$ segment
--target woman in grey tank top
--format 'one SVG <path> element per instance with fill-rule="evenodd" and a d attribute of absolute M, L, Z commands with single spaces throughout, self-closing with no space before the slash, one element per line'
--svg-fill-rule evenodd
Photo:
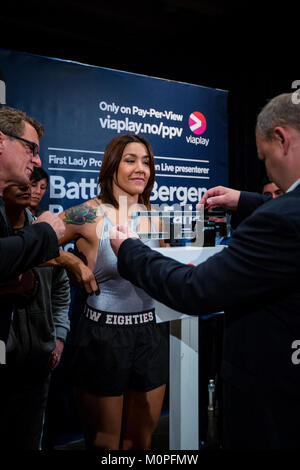
<path fill-rule="evenodd" d="M 116 136 L 106 147 L 99 176 L 100 196 L 68 210 L 60 215 L 66 223 L 66 232 L 63 243 L 73 240 L 86 263 L 93 272 L 99 287 L 100 295 L 93 294 L 88 297 L 76 330 L 69 375 L 73 384 L 85 435 L 87 448 L 112 450 L 149 449 L 151 445 L 151 438 L 160 417 L 168 375 L 168 324 L 156 324 L 152 298 L 142 290 L 120 277 L 117 267 L 117 259 L 110 246 L 109 231 L 113 225 L 127 223 L 131 212 L 137 204 L 143 205 L 144 210 L 151 210 L 150 197 L 155 177 L 154 157 L 150 144 L 143 138 L 134 134 Z M 147 233 L 159 230 L 159 223 L 142 217 L 136 230 Z M 148 240 L 152 246 L 158 245 L 158 241 Z"/>

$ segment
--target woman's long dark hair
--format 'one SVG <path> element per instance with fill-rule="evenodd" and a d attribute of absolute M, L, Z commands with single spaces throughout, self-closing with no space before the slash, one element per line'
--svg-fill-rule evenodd
<path fill-rule="evenodd" d="M 153 152 L 151 146 L 147 140 L 136 134 L 126 134 L 115 137 L 106 147 L 103 158 L 98 181 L 100 188 L 99 198 L 105 203 L 110 204 L 117 208 L 119 207 L 118 201 L 115 198 L 113 192 L 113 178 L 114 174 L 117 174 L 120 162 L 125 148 L 127 144 L 134 142 L 143 144 L 147 149 L 149 156 L 150 177 L 142 194 L 139 196 L 138 203 L 145 205 L 150 210 L 150 197 L 155 179 L 155 169 Z"/>

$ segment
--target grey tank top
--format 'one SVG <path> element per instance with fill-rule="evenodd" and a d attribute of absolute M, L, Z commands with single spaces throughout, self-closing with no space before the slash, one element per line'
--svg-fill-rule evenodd
<path fill-rule="evenodd" d="M 103 222 L 102 229 L 94 272 L 95 277 L 100 289 L 100 295 L 92 295 L 88 296 L 87 301 L 88 306 L 107 312 L 122 313 L 128 313 L 141 312 L 153 308 L 153 299 L 142 289 L 135 286 L 131 283 L 120 276 L 117 267 L 117 259 L 111 247 L 109 236 L 109 231 L 114 225 L 105 213 L 99 201 L 95 199 L 103 215 Z M 144 243 L 152 247 L 159 247 L 159 240 L 148 240 Z M 151 226 L 151 231 L 155 231 L 155 227 Z"/>

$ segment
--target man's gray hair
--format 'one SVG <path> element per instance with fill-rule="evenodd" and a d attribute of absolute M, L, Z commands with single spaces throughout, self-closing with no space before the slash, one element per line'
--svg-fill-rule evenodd
<path fill-rule="evenodd" d="M 37 121 L 33 118 L 29 116 L 24 112 L 20 110 L 7 106 L 0 106 L 0 130 L 4 133 L 13 134 L 21 137 L 24 131 L 25 122 L 29 123 L 36 131 L 38 135 L 39 139 L 43 137 L 44 131 L 42 124 Z"/>
<path fill-rule="evenodd" d="M 296 104 L 293 99 L 294 93 L 284 93 L 273 98 L 266 104 L 259 114 L 257 118 L 256 131 L 260 137 L 266 140 L 272 139 L 273 129 L 277 126 L 290 127 L 294 128 L 300 132 L 300 104 Z"/>

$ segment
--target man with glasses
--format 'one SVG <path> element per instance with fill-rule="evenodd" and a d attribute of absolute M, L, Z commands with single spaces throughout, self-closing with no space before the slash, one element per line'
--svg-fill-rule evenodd
<path fill-rule="evenodd" d="M 17 236 L 12 236 L 12 231 L 5 212 L 2 196 L 6 189 L 11 185 L 27 186 L 30 182 L 30 177 L 34 167 L 41 167 L 41 161 L 39 155 L 39 139 L 43 137 L 44 130 L 41 124 L 21 111 L 7 106 L 1 106 L 0 111 L 0 282 L 8 281 L 19 276 L 19 282 L 26 283 L 26 275 L 20 275 L 33 267 L 45 263 L 52 266 L 59 266 L 65 268 L 72 280 L 81 285 L 88 294 L 94 292 L 98 293 L 98 286 L 91 270 L 77 257 L 71 253 L 58 250 L 58 244 L 65 232 L 65 225 L 58 216 L 53 214 L 49 211 L 44 212 L 29 226 L 20 231 Z M 0 313 L 0 347 L 7 340 L 13 306 L 11 298 L 7 298 L 7 302 L 3 301 Z M 3 362 L 0 356 L 0 364 Z"/>
<path fill-rule="evenodd" d="M 42 166 L 39 154 L 39 140 L 43 135 L 43 126 L 34 119 L 28 116 L 23 112 L 7 106 L 1 106 L 0 111 L 0 243 L 0 282 L 15 278 L 32 267 L 59 256 L 58 241 L 64 235 L 65 227 L 60 219 L 49 211 L 44 213 L 36 220 L 34 224 L 25 228 L 16 236 L 12 236 L 12 231 L 5 212 L 2 196 L 6 189 L 12 184 L 27 185 L 34 167 Z M 7 299 L 7 303 L 3 300 L 0 315 L 0 341 L 6 342 L 13 308 L 11 299 Z"/>

